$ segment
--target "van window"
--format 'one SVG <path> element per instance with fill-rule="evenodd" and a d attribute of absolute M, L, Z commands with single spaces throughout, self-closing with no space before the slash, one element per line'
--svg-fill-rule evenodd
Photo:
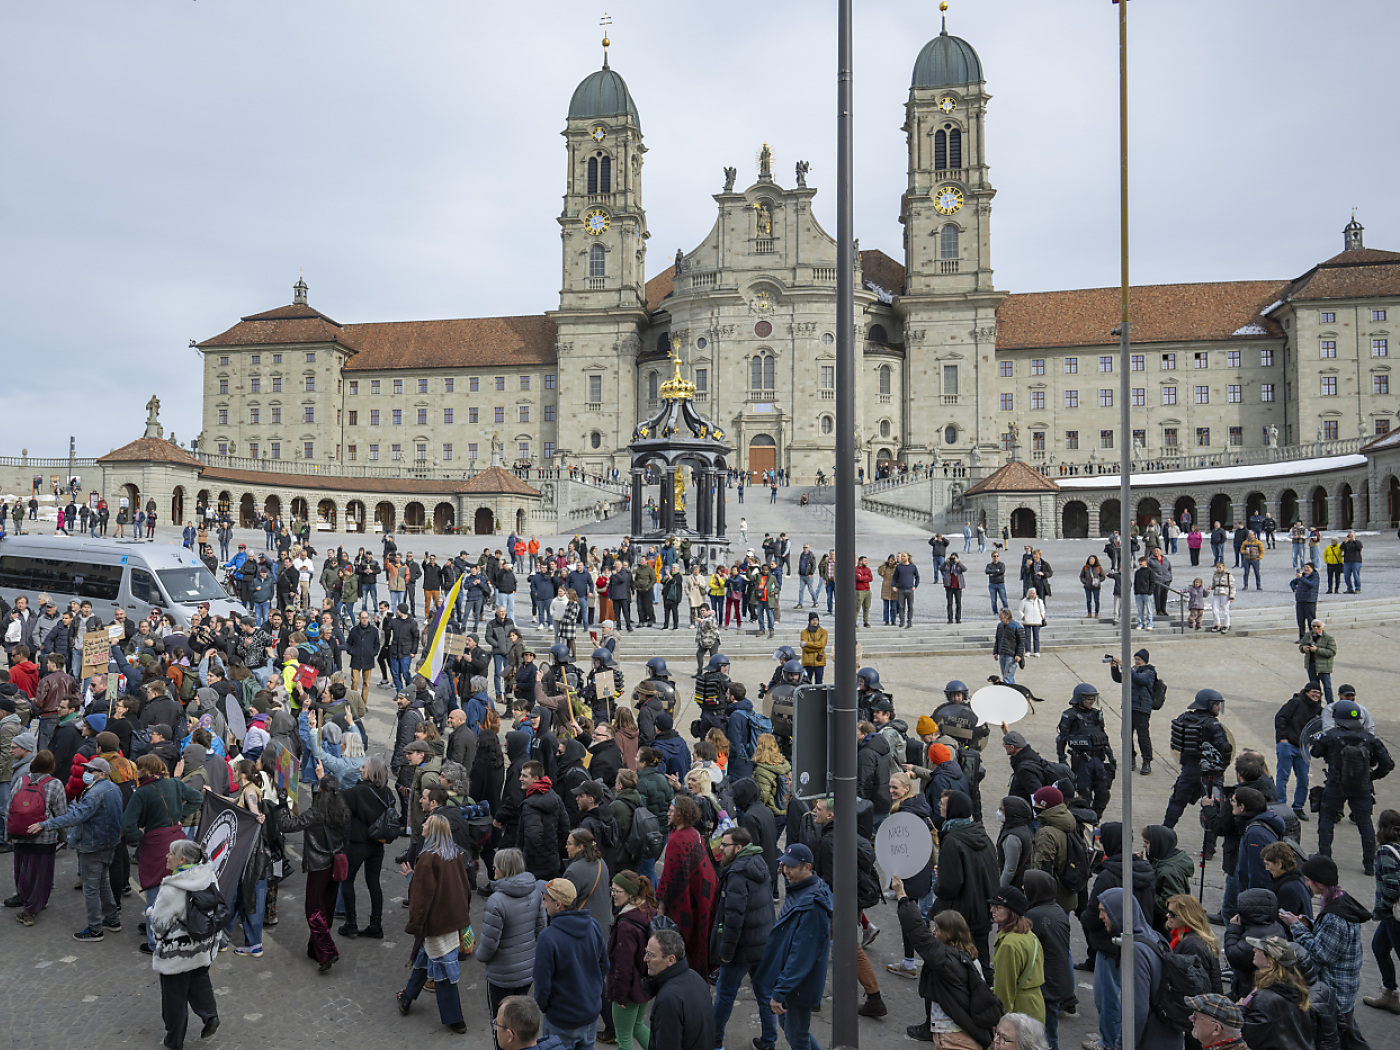
<path fill-rule="evenodd" d="M 132 596 L 139 602 L 158 606 L 164 602 L 152 576 L 144 570 L 132 567 L 129 586 Z"/>
<path fill-rule="evenodd" d="M 228 595 L 212 574 L 202 566 L 156 570 L 158 575 L 173 603 L 193 603 L 226 599 Z"/>
<path fill-rule="evenodd" d="M 56 559 L 33 558 L 12 555 L 0 557 L 0 588 L 23 593 L 46 591 L 52 594 L 71 595 L 105 601 L 115 601 L 118 596 L 122 570 L 120 565 L 106 565 Z"/>

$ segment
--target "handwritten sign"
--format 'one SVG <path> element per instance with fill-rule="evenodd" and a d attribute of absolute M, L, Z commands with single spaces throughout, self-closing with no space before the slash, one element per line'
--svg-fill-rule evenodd
<path fill-rule="evenodd" d="M 925 869 L 932 855 L 933 843 L 931 833 L 921 818 L 911 813 L 896 812 L 890 815 L 880 826 L 876 833 L 874 845 L 877 860 L 881 869 L 889 876 L 905 879 L 915 876 Z"/>
<path fill-rule="evenodd" d="M 447 656 L 460 656 L 465 654 L 466 648 L 466 638 L 465 634 L 449 633 L 444 636 L 444 651 Z"/>
<path fill-rule="evenodd" d="M 82 640 L 82 665 L 85 676 L 95 671 L 106 671 L 109 660 L 111 641 L 107 630 L 102 629 L 85 633 Z"/>

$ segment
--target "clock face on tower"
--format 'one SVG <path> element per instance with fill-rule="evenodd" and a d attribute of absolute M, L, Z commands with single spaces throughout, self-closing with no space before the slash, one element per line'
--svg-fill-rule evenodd
<path fill-rule="evenodd" d="M 605 232 L 610 226 L 610 216 L 603 209 L 594 209 L 585 214 L 583 221 L 585 231 L 590 235 L 598 236 Z"/>
<path fill-rule="evenodd" d="M 602 126 L 598 126 L 591 132 L 591 137 L 595 142 L 602 143 L 606 136 L 606 131 Z"/>
<path fill-rule="evenodd" d="M 938 108 L 946 114 L 951 114 L 956 107 L 956 102 L 953 98 L 945 96 L 938 103 Z"/>
<path fill-rule="evenodd" d="M 943 187 L 937 193 L 934 199 L 935 210 L 941 215 L 950 215 L 960 210 L 964 202 L 964 193 L 956 187 Z"/>

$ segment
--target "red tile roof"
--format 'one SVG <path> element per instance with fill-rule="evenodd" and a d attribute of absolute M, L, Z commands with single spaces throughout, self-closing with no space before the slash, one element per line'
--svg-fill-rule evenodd
<path fill-rule="evenodd" d="M 1189 284 L 1134 286 L 1130 291 L 1133 343 L 1144 343 L 1283 336 L 1281 327 L 1260 312 L 1287 294 L 1288 284 L 1280 281 L 1242 281 Z M 1118 326 L 1121 311 L 1118 287 L 1008 295 L 997 310 L 997 351 L 1056 347 L 1117 345 L 1119 338 L 1110 332 Z"/>
<path fill-rule="evenodd" d="M 147 462 L 169 463 L 199 468 L 202 463 L 194 456 L 163 438 L 142 437 L 96 459 L 100 463 Z"/>
<path fill-rule="evenodd" d="M 1018 460 L 1007 463 L 987 477 L 967 489 L 965 495 L 969 496 L 981 493 L 994 492 L 1059 492 L 1059 486 L 1054 481 L 1040 473 L 1023 461 Z"/>
<path fill-rule="evenodd" d="M 539 497 L 542 493 L 516 475 L 500 467 L 492 466 L 468 481 L 461 491 L 465 493 L 478 494 L 506 494 Z"/>
<path fill-rule="evenodd" d="M 346 326 L 349 342 L 358 351 L 346 361 L 346 370 L 546 365 L 556 362 L 556 322 L 543 315 L 355 324 Z"/>
<path fill-rule="evenodd" d="M 344 326 L 318 311 L 306 305 L 293 304 L 241 318 L 239 323 L 222 333 L 198 344 L 202 348 L 339 342 L 344 345 L 350 345 L 345 336 Z"/>
<path fill-rule="evenodd" d="M 892 295 L 902 295 L 905 282 L 905 269 L 903 265 L 880 250 L 864 250 L 859 253 L 863 277 L 865 281 Z"/>
<path fill-rule="evenodd" d="M 1291 299 L 1299 301 L 1400 295 L 1400 253 L 1374 249 L 1357 249 L 1343 252 L 1320 264 L 1292 282 L 1288 294 Z"/>
<path fill-rule="evenodd" d="M 645 287 L 647 312 L 655 312 L 659 307 L 662 301 L 674 291 L 675 266 L 671 265 L 646 282 Z"/>

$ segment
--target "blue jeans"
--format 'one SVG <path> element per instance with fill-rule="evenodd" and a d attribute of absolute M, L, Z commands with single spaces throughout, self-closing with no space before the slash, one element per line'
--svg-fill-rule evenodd
<path fill-rule="evenodd" d="M 1093 997 L 1098 1016 L 1099 1033 L 1104 1046 L 1110 1050 L 1116 1050 L 1121 1044 L 1121 1006 L 1119 1000 L 1121 989 L 1118 963 L 1102 954 L 1095 956 L 1095 968 L 1093 976 Z"/>
<path fill-rule="evenodd" d="M 556 1036 L 567 1050 L 594 1050 L 597 1031 L 596 1019 L 576 1028 L 566 1028 L 552 1023 L 546 1015 L 540 1034 L 545 1037 Z"/>
<path fill-rule="evenodd" d="M 266 601 L 260 602 L 253 602 L 256 625 L 260 627 L 267 621 L 269 615 L 271 603 Z"/>
<path fill-rule="evenodd" d="M 1292 567 L 1299 570 L 1306 561 L 1306 548 L 1304 543 L 1293 542 L 1291 546 L 1292 562 Z"/>
<path fill-rule="evenodd" d="M 1330 673 L 1320 673 L 1316 676 L 1323 688 L 1324 696 L 1324 702 L 1329 705 L 1333 703 L 1333 696 Z"/>
<path fill-rule="evenodd" d="M 816 576 L 811 576 L 799 576 L 799 591 L 798 606 L 804 604 L 806 594 L 810 590 L 813 608 L 818 604 L 819 592 Z"/>
<path fill-rule="evenodd" d="M 1256 589 L 1262 589 L 1259 570 L 1261 563 L 1257 560 L 1244 560 L 1244 589 L 1248 589 L 1250 574 L 1252 569 L 1253 572 Z"/>
<path fill-rule="evenodd" d="M 268 885 L 268 880 L 264 878 L 258 882 L 255 891 L 255 908 L 251 916 L 243 907 L 243 885 L 240 881 L 235 897 L 234 907 L 224 931 L 226 936 L 231 936 L 236 922 L 241 918 L 241 922 L 244 935 L 245 945 L 249 947 L 262 944 L 263 925 Z"/>
<path fill-rule="evenodd" d="M 515 613 L 515 593 L 508 594 L 498 594 L 498 605 L 507 609 L 507 618 L 513 621 Z"/>
<path fill-rule="evenodd" d="M 932 557 L 935 581 L 941 579 L 941 575 L 942 567 L 946 559 L 936 555 Z"/>
<path fill-rule="evenodd" d="M 377 610 L 378 601 L 377 584 L 370 584 L 361 587 L 361 610 Z"/>
<path fill-rule="evenodd" d="M 964 545 L 962 550 L 965 552 L 972 552 L 972 536 L 969 534 L 965 534 L 963 540 Z"/>
<path fill-rule="evenodd" d="M 1100 600 L 1101 588 L 1097 588 L 1085 587 L 1085 591 L 1087 611 L 1088 615 L 1092 616 L 1100 613 Z"/>
<path fill-rule="evenodd" d="M 834 581 L 825 581 L 826 596 L 827 602 L 827 611 L 829 616 L 834 613 L 834 597 L 835 585 Z"/>
<path fill-rule="evenodd" d="M 153 907 L 156 897 L 159 891 L 159 885 L 144 891 L 146 896 L 147 908 Z M 154 933 L 151 925 L 147 919 L 147 943 L 154 951 Z"/>
<path fill-rule="evenodd" d="M 785 1012 L 779 1020 L 791 1050 L 821 1050 L 820 1044 L 810 1033 L 811 1008 L 799 1006 L 790 1003 L 785 1005 Z"/>
<path fill-rule="evenodd" d="M 1212 564 L 1221 564 L 1224 560 L 1223 556 L 1224 550 L 1224 545 L 1211 542 Z"/>
<path fill-rule="evenodd" d="M 1000 669 L 1002 679 L 1008 684 L 1014 684 L 1017 667 L 1017 663 L 1015 657 L 1004 655 L 998 657 Z"/>
<path fill-rule="evenodd" d="M 1050 1050 L 1059 1050 L 1058 1037 L 1058 1028 L 1059 1002 L 1048 1000 L 1044 1002 L 1046 1015 L 1045 1027 Z"/>
<path fill-rule="evenodd" d="M 406 688 L 412 678 L 412 674 L 410 666 L 411 656 L 396 656 L 390 655 L 389 663 L 392 679 L 397 690 Z"/>
<path fill-rule="evenodd" d="M 1154 614 L 1155 610 L 1154 601 L 1155 595 L 1134 594 L 1137 613 L 1137 627 L 1142 628 L 1154 628 Z"/>
<path fill-rule="evenodd" d="M 895 599 L 882 599 L 882 617 L 884 625 L 889 625 L 896 621 L 896 615 L 897 603 Z"/>
<path fill-rule="evenodd" d="M 501 653 L 493 653 L 492 658 L 494 687 L 497 695 L 503 695 L 503 680 L 506 663 L 506 655 Z"/>
<path fill-rule="evenodd" d="M 1343 574 L 1345 585 L 1348 591 L 1359 591 L 1361 588 L 1360 578 L 1361 574 L 1361 563 L 1357 562 L 1343 564 Z"/>
<path fill-rule="evenodd" d="M 445 1025 L 460 1024 L 464 1020 L 457 983 L 439 980 L 435 984 L 435 994 L 441 1023 Z M 415 967 L 412 971 L 404 990 L 406 997 L 414 1001 L 425 987 L 427 979 L 427 969 Z M 591 1037 L 587 1046 L 593 1046 Z M 545 1024 L 547 1029 L 549 1023 L 546 1019 Z"/>
<path fill-rule="evenodd" d="M 1297 810 L 1303 809 L 1307 802 L 1309 783 L 1309 753 L 1287 741 L 1279 741 L 1276 745 L 1277 765 L 1276 782 L 1277 796 L 1280 801 L 1287 801 L 1287 785 L 1291 772 L 1295 777 L 1295 789 L 1292 807 Z"/>
<path fill-rule="evenodd" d="M 1025 625 L 1026 629 L 1030 634 L 1031 648 L 1031 652 L 1035 653 L 1039 653 L 1040 647 L 1040 641 L 1039 636 L 1041 625 Z"/>
<path fill-rule="evenodd" d="M 1238 912 L 1237 903 L 1239 893 L 1239 885 L 1236 876 L 1232 873 L 1226 874 L 1220 913 L 1227 921 Z"/>
<path fill-rule="evenodd" d="M 1396 969 L 1391 957 L 1392 950 L 1400 956 L 1400 920 L 1388 917 L 1379 920 L 1371 944 L 1372 951 L 1377 963 L 1384 989 L 1394 989 L 1397 985 Z"/>
<path fill-rule="evenodd" d="M 1309 547 L 1308 558 L 1311 562 L 1316 570 L 1320 570 L 1322 567 L 1321 553 L 1322 549 L 1320 545 Z"/>
<path fill-rule="evenodd" d="M 644 876 L 654 885 L 656 881 L 655 859 L 651 858 L 642 858 L 638 860 L 637 869 L 637 874 Z"/>
<path fill-rule="evenodd" d="M 772 608 L 765 602 L 757 606 L 757 623 L 760 630 L 766 629 L 770 631 L 774 629 L 774 618 Z"/>
<path fill-rule="evenodd" d="M 120 906 L 111 889 L 110 869 L 114 855 L 114 847 L 98 851 L 78 853 L 79 869 L 85 906 L 88 929 L 100 929 L 104 920 L 114 923 L 120 921 Z"/>
<path fill-rule="evenodd" d="M 714 996 L 715 1045 L 721 1048 L 724 1044 L 724 1033 L 744 976 L 748 975 L 753 987 L 757 965 L 728 964 L 719 966 L 716 977 Z M 755 991 L 761 1028 L 760 1041 L 765 1047 L 774 1047 L 777 1041 L 777 1023 L 768 1005 L 768 998 Z"/>
<path fill-rule="evenodd" d="M 989 593 L 991 601 L 992 615 L 996 617 L 998 610 L 998 600 L 999 598 L 1001 607 L 1009 608 L 1006 589 L 1004 583 L 989 583 Z"/>

